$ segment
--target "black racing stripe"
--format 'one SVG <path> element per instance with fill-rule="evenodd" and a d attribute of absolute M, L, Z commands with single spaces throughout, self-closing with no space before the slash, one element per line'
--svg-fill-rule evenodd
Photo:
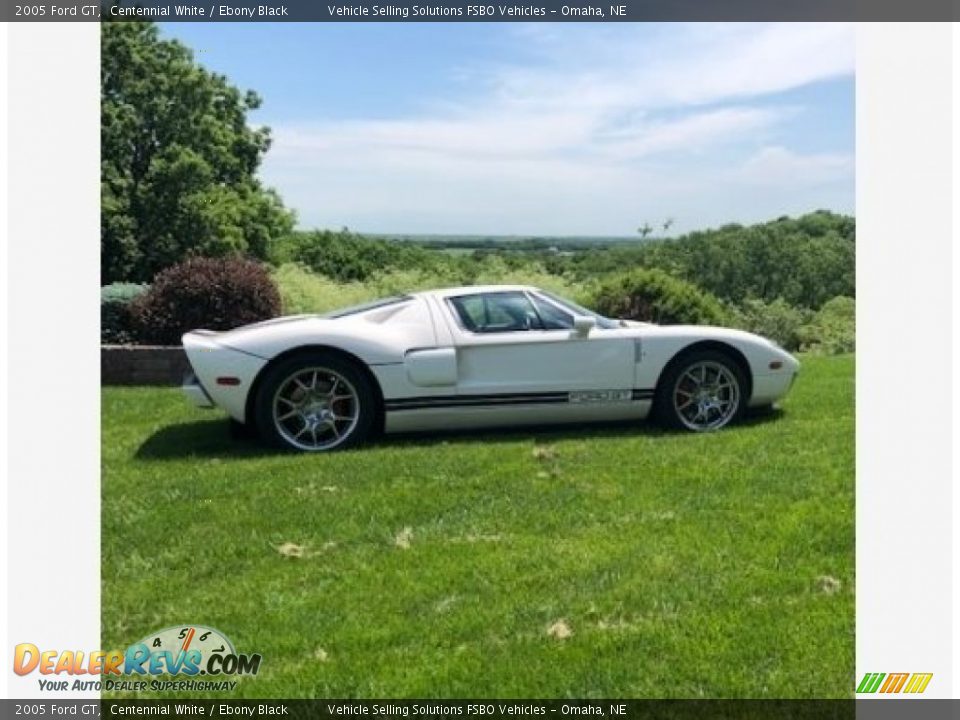
<path fill-rule="evenodd" d="M 561 392 L 551 392 L 547 393 L 511 393 L 487 395 L 433 396 L 406 398 L 386 401 L 385 406 L 387 410 L 397 410 L 420 409 L 424 408 L 521 404 L 562 403 L 569 401 L 569 393 Z"/>
<path fill-rule="evenodd" d="M 393 399 L 385 401 L 385 409 L 389 411 L 410 410 L 432 408 L 471 407 L 490 406 L 569 403 L 570 399 L 570 391 L 562 392 L 480 394 L 468 395 L 426 396 Z M 653 390 L 643 389 L 633 389 L 631 400 L 644 400 L 653 398 Z"/>

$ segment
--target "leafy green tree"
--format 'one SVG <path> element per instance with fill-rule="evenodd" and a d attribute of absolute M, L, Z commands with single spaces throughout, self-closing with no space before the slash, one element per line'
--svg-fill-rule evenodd
<path fill-rule="evenodd" d="M 569 270 L 577 279 L 585 280 L 635 267 L 659 268 L 674 276 L 690 281 L 727 302 L 738 304 L 751 297 L 772 304 L 778 297 L 791 306 L 818 309 L 831 298 L 842 295 L 852 297 L 855 293 L 855 219 L 818 210 L 795 219 L 785 217 L 771 222 L 749 226 L 731 224 L 715 229 L 693 232 L 675 239 L 655 240 L 630 246 L 615 246 L 579 253 L 567 263 L 557 263 L 559 271 Z"/>
<path fill-rule="evenodd" d="M 269 130 L 249 127 L 246 114 L 261 104 L 255 92 L 242 93 L 223 77 L 196 64 L 191 51 L 178 41 L 161 39 L 153 22 L 104 22 L 101 27 L 101 274 L 103 283 L 119 280 L 147 281 L 155 273 L 191 255 L 215 256 L 241 254 L 264 258 L 271 240 L 291 230 L 294 218 L 274 192 L 263 187 L 254 174 L 270 144 Z"/>

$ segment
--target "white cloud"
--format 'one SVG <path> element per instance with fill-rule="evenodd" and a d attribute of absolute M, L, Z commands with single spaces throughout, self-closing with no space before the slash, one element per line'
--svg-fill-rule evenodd
<path fill-rule="evenodd" d="M 264 177 L 299 211 L 303 226 L 348 226 L 362 231 L 495 233 L 628 234 L 644 219 L 676 215 L 679 229 L 754 213 L 779 214 L 820 182 L 843 203 L 852 195 L 852 160 L 842 155 L 804 155 L 777 144 L 773 136 L 779 124 L 799 109 L 770 104 L 769 95 L 853 72 L 852 30 L 848 25 L 786 23 L 781 25 L 675 26 L 641 34 L 632 24 L 591 31 L 579 26 L 509 26 L 534 60 L 525 66 L 469 67 L 460 71 L 479 89 L 471 101 L 453 106 L 428 97 L 422 113 L 400 119 L 273 124 L 274 145 L 264 165 Z M 761 211 L 735 193 L 759 186 L 769 207 Z M 831 199 L 814 192 L 816 201 Z"/>
<path fill-rule="evenodd" d="M 765 147 L 748 159 L 736 174 L 736 179 L 748 184 L 758 184 L 766 186 L 794 187 L 798 184 L 810 185 L 834 182 L 852 176 L 854 168 L 854 159 L 852 155 L 839 153 L 829 153 L 801 155 L 779 146 Z"/>
<path fill-rule="evenodd" d="M 612 157 L 634 159 L 671 151 L 696 152 L 732 140 L 740 139 L 748 132 L 757 132 L 771 126 L 778 120 L 789 113 L 785 110 L 774 110 L 734 106 L 691 114 L 671 121 L 655 120 L 621 128 L 606 136 L 600 135 L 598 144 Z"/>
<path fill-rule="evenodd" d="M 837 23 L 748 23 L 671 25 L 648 38 L 631 25 L 617 26 L 584 37 L 583 27 L 565 25 L 540 34 L 534 29 L 525 36 L 553 63 L 549 69 L 503 68 L 495 80 L 501 100 L 523 105 L 562 106 L 574 101 L 590 107 L 641 106 L 650 108 L 705 104 L 784 91 L 815 82 L 853 73 L 855 60 L 852 25 Z"/>

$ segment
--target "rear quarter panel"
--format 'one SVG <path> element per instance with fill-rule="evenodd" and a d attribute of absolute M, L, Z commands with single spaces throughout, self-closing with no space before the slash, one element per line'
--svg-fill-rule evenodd
<path fill-rule="evenodd" d="M 413 348 L 435 346 L 435 334 L 432 317 L 428 308 L 422 300 L 416 298 L 407 303 L 336 319 L 323 318 L 318 316 L 303 318 L 295 322 L 271 324 L 238 329 L 219 336 L 217 341 L 225 346 L 251 353 L 268 360 L 295 348 L 313 346 L 330 346 L 346 351 L 370 365 L 402 362 L 406 352 Z"/>

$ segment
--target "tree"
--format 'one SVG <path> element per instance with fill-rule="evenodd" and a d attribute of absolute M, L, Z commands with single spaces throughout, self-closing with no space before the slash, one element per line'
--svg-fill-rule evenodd
<path fill-rule="evenodd" d="M 242 93 L 221 75 L 211 73 L 196 63 L 190 50 L 177 41 L 161 39 L 154 23 L 132 22 L 104 22 L 101 27 L 101 278 L 104 283 L 118 280 L 147 281 L 160 270 L 192 255 L 215 256 L 238 254 L 264 258 L 271 241 L 292 229 L 294 219 L 274 191 L 264 188 L 254 174 L 270 144 L 269 129 L 249 127 L 246 113 L 260 106 L 260 98 L 253 92 Z"/>
<path fill-rule="evenodd" d="M 676 277 L 692 282 L 721 299 L 736 304 L 752 297 L 770 303 L 781 297 L 789 305 L 816 310 L 834 296 L 855 296 L 855 218 L 818 210 L 795 219 L 784 217 L 771 222 L 747 226 L 728 224 L 716 229 L 692 232 L 673 239 L 651 239 L 644 243 L 614 245 L 586 253 L 579 253 L 568 262 L 569 271 L 580 281 L 632 267 L 660 268 Z"/>
<path fill-rule="evenodd" d="M 653 229 L 648 223 L 644 223 L 641 227 L 639 227 L 637 231 L 641 236 L 641 238 L 646 239 L 648 235 L 652 233 Z"/>

